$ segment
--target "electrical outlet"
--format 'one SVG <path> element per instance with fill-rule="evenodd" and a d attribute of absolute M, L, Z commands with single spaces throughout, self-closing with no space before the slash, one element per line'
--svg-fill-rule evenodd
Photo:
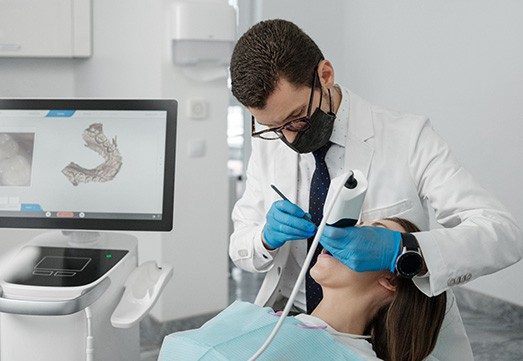
<path fill-rule="evenodd" d="M 188 100 L 187 109 L 188 117 L 194 119 L 206 119 L 208 116 L 208 104 L 206 100 L 205 99 L 197 98 L 193 98 Z"/>

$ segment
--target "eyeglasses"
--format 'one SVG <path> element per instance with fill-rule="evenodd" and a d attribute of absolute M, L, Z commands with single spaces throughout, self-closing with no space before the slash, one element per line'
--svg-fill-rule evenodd
<path fill-rule="evenodd" d="M 292 120 L 280 126 L 266 129 L 258 131 L 256 131 L 256 120 L 253 114 L 251 118 L 252 126 L 252 131 L 251 136 L 260 138 L 266 140 L 273 140 L 280 139 L 284 136 L 282 131 L 285 130 L 292 132 L 298 132 L 307 130 L 310 126 L 310 122 L 311 110 L 314 96 L 314 92 L 316 87 L 317 67 L 314 70 L 313 80 L 310 97 L 306 115 L 302 117 Z M 321 107 L 322 98 L 320 95 L 320 102 L 319 107 Z"/>

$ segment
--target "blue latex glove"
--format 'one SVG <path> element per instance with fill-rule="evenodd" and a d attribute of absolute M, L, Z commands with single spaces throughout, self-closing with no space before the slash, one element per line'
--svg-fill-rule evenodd
<path fill-rule="evenodd" d="M 396 260 L 399 254 L 401 243 L 401 233 L 385 228 L 364 226 L 366 227 L 356 227 L 338 228 L 330 226 L 326 226 L 322 235 L 320 242 L 326 250 L 341 262 L 353 270 L 360 272 L 387 270 L 394 272 Z"/>
<path fill-rule="evenodd" d="M 312 223 L 303 218 L 306 213 L 296 205 L 287 200 L 280 200 L 273 203 L 266 216 L 266 222 L 263 233 L 263 237 L 266 244 L 270 247 L 275 249 L 280 247 L 288 241 L 308 238 L 314 235 L 317 227 Z"/>

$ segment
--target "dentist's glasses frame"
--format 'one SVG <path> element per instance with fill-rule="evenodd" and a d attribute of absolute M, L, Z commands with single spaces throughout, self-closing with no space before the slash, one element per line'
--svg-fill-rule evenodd
<path fill-rule="evenodd" d="M 311 110 L 313 102 L 316 85 L 317 71 L 317 67 L 315 67 L 314 72 L 312 85 L 310 97 L 306 115 L 302 117 L 292 120 L 280 126 L 266 129 L 260 131 L 256 131 L 256 120 L 253 114 L 251 117 L 252 127 L 252 132 L 250 136 L 260 138 L 266 140 L 273 140 L 280 139 L 284 136 L 282 130 L 286 130 L 292 132 L 296 132 L 303 131 L 307 130 L 310 126 L 310 122 Z M 321 107 L 322 97 L 320 93 L 320 103 L 318 107 Z"/>

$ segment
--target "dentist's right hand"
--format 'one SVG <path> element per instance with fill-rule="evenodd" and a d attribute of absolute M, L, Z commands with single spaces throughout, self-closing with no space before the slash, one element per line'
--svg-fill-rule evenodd
<path fill-rule="evenodd" d="M 306 214 L 300 207 L 287 200 L 279 200 L 273 203 L 266 216 L 266 223 L 263 232 L 262 239 L 265 245 L 270 249 L 274 249 L 279 248 L 289 241 L 309 238 L 315 234 L 317 228 L 314 224 L 303 218 Z"/>

